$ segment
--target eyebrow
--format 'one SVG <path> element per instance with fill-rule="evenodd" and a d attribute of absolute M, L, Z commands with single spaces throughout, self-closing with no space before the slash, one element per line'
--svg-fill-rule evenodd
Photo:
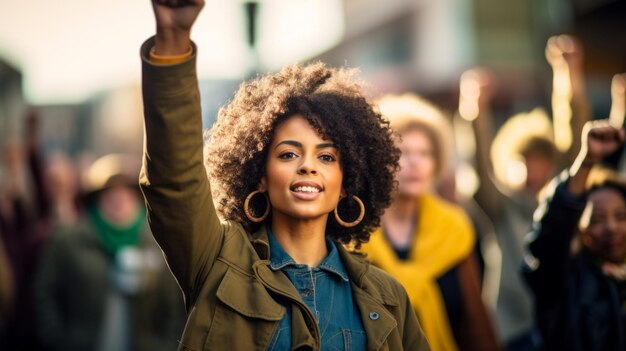
<path fill-rule="evenodd" d="M 303 146 L 300 142 L 293 140 L 284 140 L 277 144 L 274 149 L 283 144 L 294 146 L 300 148 L 304 147 Z M 332 143 L 323 143 L 316 145 L 316 149 L 320 149 L 332 147 L 333 148 L 337 148 L 336 144 Z"/>

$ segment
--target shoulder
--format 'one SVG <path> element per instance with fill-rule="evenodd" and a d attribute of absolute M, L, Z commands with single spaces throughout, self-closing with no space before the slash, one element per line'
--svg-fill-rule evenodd
<path fill-rule="evenodd" d="M 368 269 L 366 275 L 367 277 L 379 286 L 387 288 L 393 288 L 402 287 L 401 283 L 395 278 L 385 271 L 381 269 L 374 265 L 368 264 Z"/>
<path fill-rule="evenodd" d="M 54 228 L 48 242 L 60 245 L 67 245 L 92 239 L 96 239 L 95 232 L 90 222 L 87 218 L 82 218 L 75 224 L 67 226 L 68 225 L 59 225 Z"/>
<path fill-rule="evenodd" d="M 437 196 L 432 194 L 424 196 L 422 200 L 425 209 L 430 215 L 434 215 L 447 223 L 451 225 L 464 226 L 471 226 L 471 221 L 464 209 L 460 206 Z"/>
<path fill-rule="evenodd" d="M 425 206 L 432 206 L 433 210 L 438 212 L 445 216 L 463 218 L 468 218 L 463 208 L 458 205 L 433 194 L 424 195 L 423 200 Z"/>
<path fill-rule="evenodd" d="M 385 303 L 394 304 L 401 304 L 406 300 L 408 300 L 408 296 L 402 284 L 395 278 L 385 271 L 369 263 L 364 263 L 368 265 L 365 276 L 371 283 L 372 288 L 378 291 Z"/>

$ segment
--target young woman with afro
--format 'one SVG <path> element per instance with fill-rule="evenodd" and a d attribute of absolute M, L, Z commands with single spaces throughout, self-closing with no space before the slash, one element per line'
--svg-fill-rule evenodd
<path fill-rule="evenodd" d="M 278 73 L 243 83 L 231 102 L 220 110 L 217 121 L 210 131 L 205 167 L 199 93 L 195 68 L 196 48 L 190 40 L 190 30 L 205 1 L 201 0 L 161 0 L 153 2 L 158 32 L 142 46 L 144 111 L 145 115 L 145 156 L 140 181 L 147 205 L 149 224 L 183 292 L 188 313 L 187 325 L 180 341 L 179 350 L 430 350 L 402 285 L 380 270 L 368 265 L 362 257 L 348 252 L 342 244 L 360 245 L 379 224 L 379 218 L 389 203 L 400 152 L 394 147 L 388 125 L 361 94 L 352 70 L 327 68 L 322 64 L 289 66 Z"/>

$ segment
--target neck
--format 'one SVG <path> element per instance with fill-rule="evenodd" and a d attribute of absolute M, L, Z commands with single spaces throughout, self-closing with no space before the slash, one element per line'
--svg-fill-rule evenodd
<path fill-rule="evenodd" d="M 393 246 L 399 248 L 405 248 L 410 246 L 413 240 L 415 219 L 418 205 L 417 202 L 417 198 L 411 197 L 397 196 L 393 201 L 391 206 L 386 210 L 382 217 L 383 226 L 387 237 Z"/>
<path fill-rule="evenodd" d="M 325 239 L 325 234 L 327 219 L 327 215 L 319 219 L 304 220 L 282 217 L 273 217 L 271 227 L 273 233 L 276 239 L 287 253 L 299 264 L 304 264 L 311 267 L 315 267 L 319 265 L 323 259 L 327 256 L 328 252 Z"/>
<path fill-rule="evenodd" d="M 396 222 L 412 220 L 414 217 L 417 210 L 417 197 L 412 197 L 397 195 L 393 200 L 391 205 L 385 212 L 383 216 L 383 221 L 391 221 Z"/>

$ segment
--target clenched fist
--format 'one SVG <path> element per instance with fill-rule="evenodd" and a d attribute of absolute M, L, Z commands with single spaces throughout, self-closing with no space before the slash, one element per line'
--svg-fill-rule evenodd
<path fill-rule="evenodd" d="M 153 0 L 153 6 L 156 22 L 156 30 L 155 53 L 163 56 L 179 55 L 188 51 L 190 43 L 190 35 L 191 29 L 199 14 L 204 5 L 204 0 Z"/>

